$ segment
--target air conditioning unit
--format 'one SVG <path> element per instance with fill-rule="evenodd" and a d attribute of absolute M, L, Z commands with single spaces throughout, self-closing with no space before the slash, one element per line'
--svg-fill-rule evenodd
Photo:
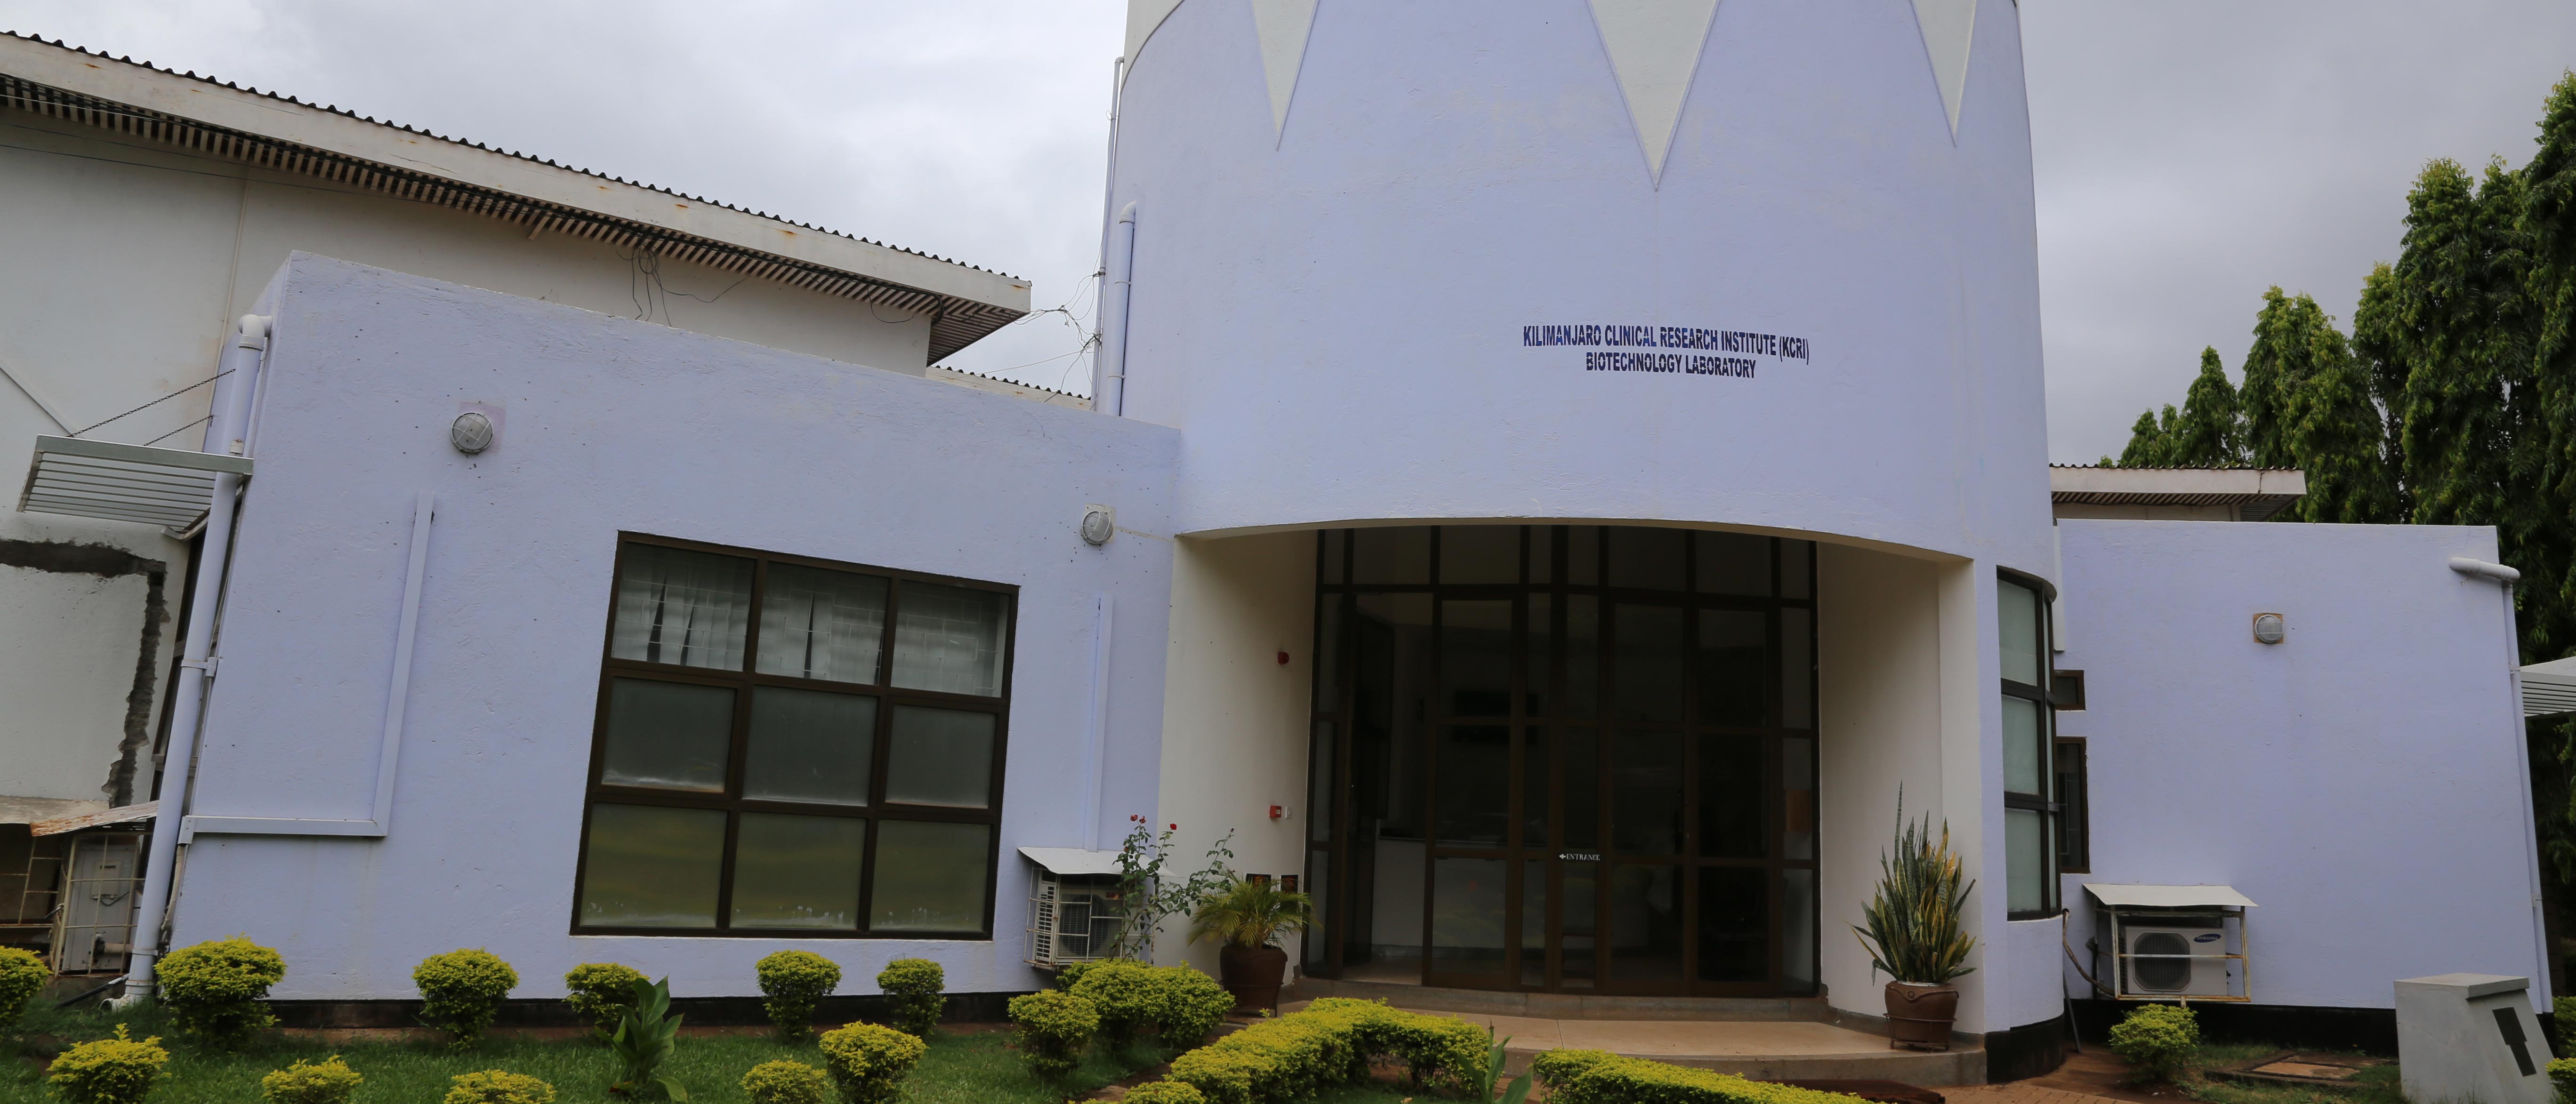
<path fill-rule="evenodd" d="M 2224 929 L 2213 927 L 2123 926 L 2121 931 L 2124 953 L 2133 957 L 2126 959 L 2128 973 L 2125 991 L 2132 994 L 2189 997 L 2222 997 L 2230 995 L 2228 962 Z"/>

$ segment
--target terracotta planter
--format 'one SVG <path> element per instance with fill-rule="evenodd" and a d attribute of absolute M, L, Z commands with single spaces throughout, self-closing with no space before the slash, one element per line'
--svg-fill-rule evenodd
<path fill-rule="evenodd" d="M 1287 963 L 1287 953 L 1278 947 L 1247 948 L 1228 943 L 1220 949 L 1220 979 L 1222 984 L 1236 999 L 1235 1013 L 1247 1015 L 1276 1010 Z"/>
<path fill-rule="evenodd" d="M 1959 999 L 1958 991 L 1948 984 L 1928 985 L 1891 981 L 1885 988 L 1884 997 L 1892 1047 L 1942 1051 L 1950 1050 L 1952 1029 Z"/>

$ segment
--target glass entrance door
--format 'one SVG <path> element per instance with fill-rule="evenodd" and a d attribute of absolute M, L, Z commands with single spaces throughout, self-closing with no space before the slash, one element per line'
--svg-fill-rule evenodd
<path fill-rule="evenodd" d="M 1811 993 L 1814 975 L 1814 885 L 1812 547 L 1803 541 L 1662 529 L 1479 526 L 1331 531 L 1318 537 L 1318 639 L 1307 880 L 1324 921 L 1306 938 L 1305 969 L 1322 976 L 1466 987 L 1649 994 Z"/>

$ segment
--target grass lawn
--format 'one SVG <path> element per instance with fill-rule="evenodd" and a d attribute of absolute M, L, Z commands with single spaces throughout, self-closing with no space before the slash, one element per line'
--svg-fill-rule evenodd
<path fill-rule="evenodd" d="M 2211 1104 L 2408 1104 L 2402 1093 L 2399 1068 L 2393 1062 L 2363 1070 L 2354 1079 L 2352 1088 L 2340 1091 L 2289 1085 L 2260 1085 L 2207 1077 L 2190 1088 L 2193 1097 Z M 2262 1044 L 2204 1044 L 2200 1049 L 2201 1069 L 2213 1069 L 2278 1053 L 2287 1048 Z"/>
<path fill-rule="evenodd" d="M 331 1045 L 278 1035 L 242 1054 L 207 1054 L 175 1040 L 154 1012 L 139 1010 L 121 1016 L 44 1014 L 28 1027 L 66 1039 L 82 1040 L 110 1035 L 118 1021 L 127 1023 L 135 1037 L 158 1033 L 172 1052 L 167 1078 L 151 1093 L 152 1104 L 257 1104 L 261 1076 L 299 1059 L 318 1060 L 336 1054 L 367 1079 L 355 1095 L 355 1104 L 436 1104 L 456 1074 L 491 1068 L 540 1077 L 558 1089 L 558 1104 L 606 1104 L 613 1063 L 604 1045 L 497 1036 L 472 1053 L 451 1054 L 438 1042 L 356 1042 Z M 940 1033 L 929 1040 L 929 1051 L 907 1080 L 904 1100 L 913 1104 L 1055 1104 L 1084 1095 L 1162 1059 L 1163 1055 L 1139 1053 L 1118 1062 L 1096 1050 L 1064 1085 L 1045 1084 L 1029 1074 L 1005 1033 Z M 684 1036 L 664 1072 L 689 1090 L 693 1103 L 741 1104 L 740 1078 L 754 1064 L 784 1058 L 825 1065 L 815 1045 L 782 1046 L 764 1035 Z M 20 1043 L 0 1042 L 8 1064 L 0 1070 L 0 1104 L 53 1104 L 42 1075 L 42 1057 Z M 1400 1097 L 1357 1095 L 1338 1099 L 1335 1104 L 1391 1104 Z"/>

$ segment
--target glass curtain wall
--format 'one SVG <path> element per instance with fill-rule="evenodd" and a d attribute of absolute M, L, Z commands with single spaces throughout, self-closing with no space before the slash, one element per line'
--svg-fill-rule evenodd
<path fill-rule="evenodd" d="M 1813 993 L 1816 979 L 1814 552 L 1809 541 L 1674 529 L 1586 526 L 1450 526 L 1329 530 L 1317 536 L 1318 608 L 1307 879 L 1323 922 L 1305 941 L 1306 970 L 1317 975 L 1466 987 L 1649 994 L 1754 995 Z"/>

